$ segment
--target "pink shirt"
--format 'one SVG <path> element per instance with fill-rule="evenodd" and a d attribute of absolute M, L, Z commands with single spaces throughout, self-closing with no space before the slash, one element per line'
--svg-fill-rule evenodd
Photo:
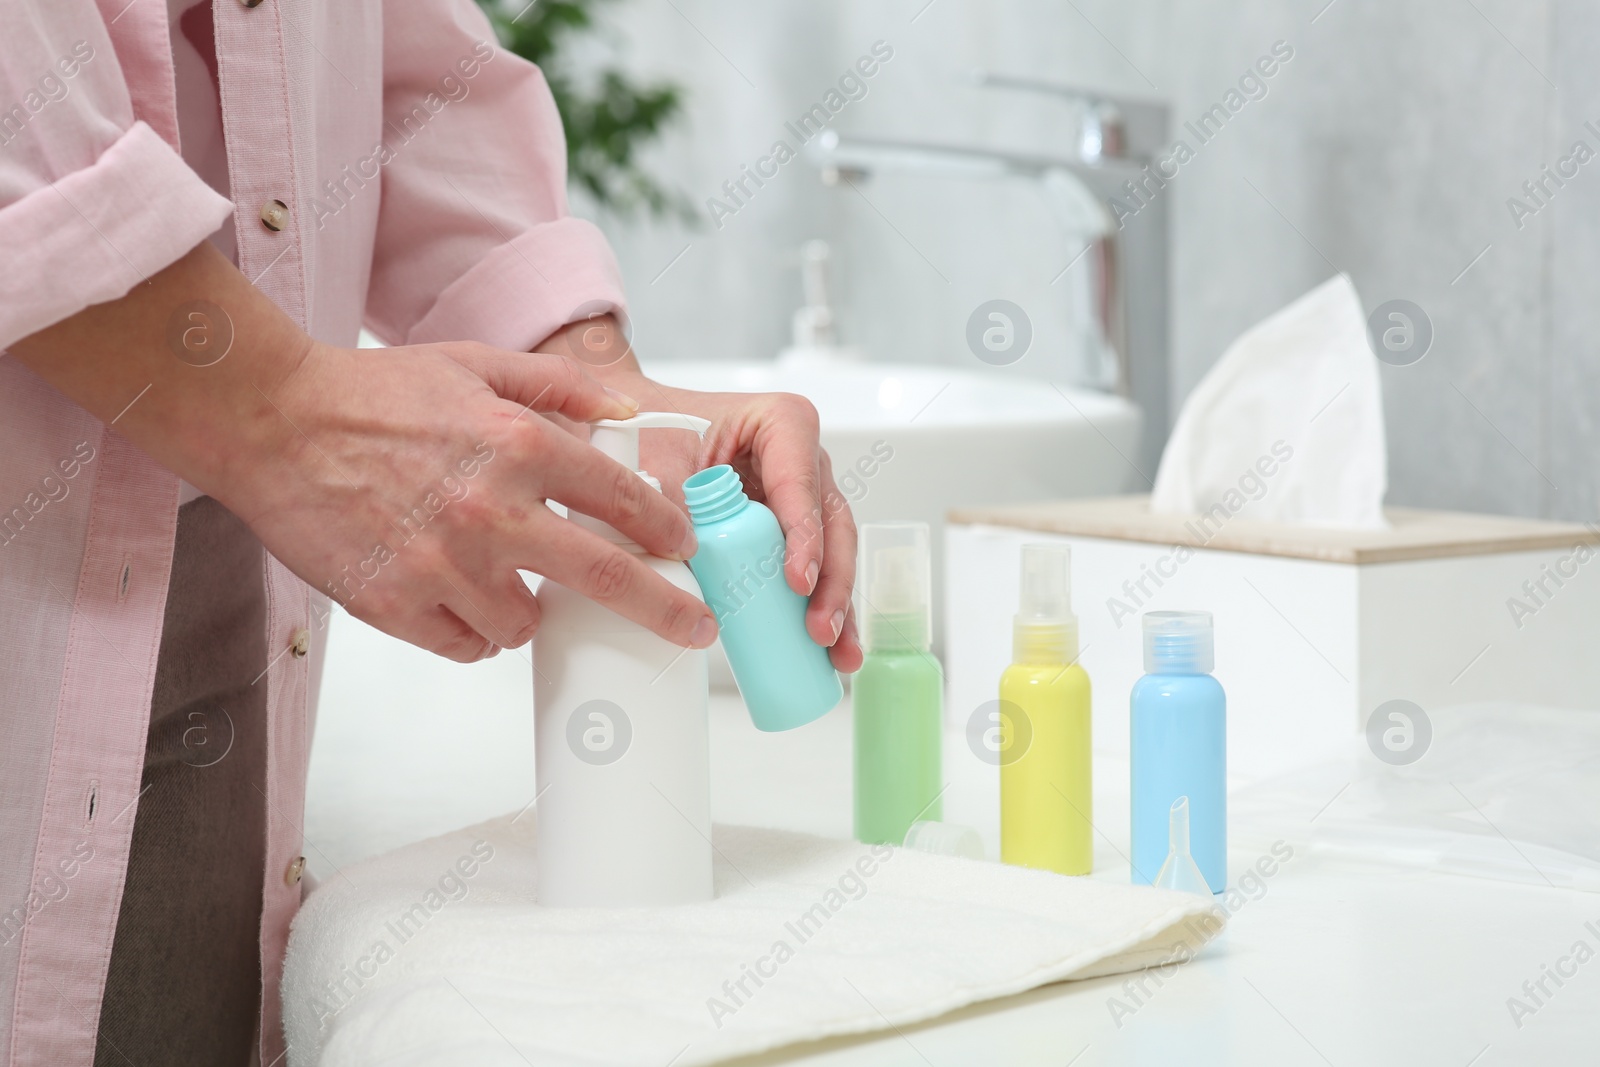
<path fill-rule="evenodd" d="M 491 28 L 471 0 L 259 0 L 215 0 L 212 17 L 230 202 L 181 156 L 167 9 L 161 0 L 2 0 L 0 25 L 0 349 L 91 304 L 117 298 L 227 225 L 241 270 L 316 338 L 351 345 L 363 323 L 392 344 L 468 338 L 522 351 L 581 314 L 623 304 L 618 270 L 598 230 L 566 212 L 563 140 L 552 101 L 538 70 L 494 46 Z M 0 358 L 0 1064 L 89 1065 L 133 825 L 179 498 L 179 479 L 11 358 Z M 325 630 L 322 611 L 305 584 L 268 558 L 269 732 L 261 1063 L 274 1066 L 284 1053 L 277 995 L 288 926 L 300 899 L 301 812 L 313 705 L 311 665 Z"/>

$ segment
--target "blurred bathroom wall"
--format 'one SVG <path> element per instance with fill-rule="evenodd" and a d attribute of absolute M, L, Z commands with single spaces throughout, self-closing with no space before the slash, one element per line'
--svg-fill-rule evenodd
<path fill-rule="evenodd" d="M 643 155 L 664 186 L 682 192 L 702 222 L 697 228 L 673 220 L 596 218 L 611 239 L 627 280 L 634 339 L 645 359 L 768 359 L 787 341 L 790 317 L 799 300 L 799 245 L 822 233 L 827 197 L 813 170 L 795 160 L 720 231 L 704 216 L 704 200 L 770 147 L 805 91 L 830 79 L 838 30 L 836 5 L 776 0 L 759 4 L 670 0 L 624 0 L 605 10 L 615 34 L 607 44 L 640 78 L 665 78 L 685 89 L 686 117 L 663 142 Z M 586 210 L 575 194 L 574 211 Z"/>
<path fill-rule="evenodd" d="M 1415 301 L 1432 321 L 1433 347 L 1418 364 L 1384 368 L 1393 504 L 1593 519 L 1599 505 L 1593 458 L 1600 447 L 1600 300 L 1600 160 L 1580 166 L 1558 186 L 1543 177 L 1581 142 L 1600 153 L 1600 10 L 1576 0 L 1258 0 L 949 0 L 855 3 L 838 0 L 627 0 L 611 11 L 615 47 L 636 70 L 664 74 L 688 87 L 688 121 L 649 157 L 664 180 L 700 207 L 759 157 L 878 40 L 894 52 L 833 123 L 840 131 L 1047 152 L 1067 147 L 1074 116 L 1068 103 L 973 86 L 969 73 L 978 66 L 1171 102 L 1175 133 L 1225 96 L 1278 41 L 1294 51 L 1258 93 L 1203 145 L 1164 190 L 1173 210 L 1172 386 L 1179 401 L 1239 332 L 1336 271 L 1350 272 L 1368 310 L 1394 298 Z M 1072 357 L 1066 243 L 1036 188 L 1019 183 L 882 174 L 856 186 L 825 187 L 807 160 L 789 162 L 733 214 L 701 225 L 605 220 L 629 281 L 637 340 L 646 358 L 768 359 L 786 343 L 799 292 L 797 246 L 819 236 L 835 247 L 835 293 L 844 339 L 874 358 L 979 366 L 963 342 L 966 319 L 979 302 L 999 296 L 1020 304 L 1034 321 L 1034 345 L 1021 364 L 990 372 L 1064 376 Z M 1523 183 L 1544 180 L 1545 191 L 1531 197 Z"/>

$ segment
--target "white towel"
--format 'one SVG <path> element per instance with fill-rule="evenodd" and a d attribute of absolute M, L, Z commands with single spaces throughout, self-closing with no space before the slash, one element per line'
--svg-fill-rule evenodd
<path fill-rule="evenodd" d="M 698 1065 L 824 1036 L 871 1031 L 923 1020 L 965 1005 L 1069 978 L 1085 978 L 1189 958 L 1222 927 L 1223 913 L 1207 898 L 774 830 L 716 826 L 716 899 L 706 904 L 657 909 L 548 909 L 535 905 L 534 817 L 504 818 L 412 845 L 351 867 L 312 893 L 294 924 L 282 987 L 290 1067 L 354 1067 L 367 1064 L 440 1065 Z"/>

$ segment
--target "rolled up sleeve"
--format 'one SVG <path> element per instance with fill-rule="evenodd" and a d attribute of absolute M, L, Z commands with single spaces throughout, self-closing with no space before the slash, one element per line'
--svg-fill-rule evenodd
<path fill-rule="evenodd" d="M 560 119 L 546 83 L 536 67 L 498 47 L 487 19 L 471 0 L 391 0 L 385 11 L 385 128 L 387 153 L 367 315 L 368 326 L 391 344 L 470 339 L 514 350 L 528 350 L 561 326 L 603 312 L 626 315 L 620 272 L 606 240 L 595 225 L 569 215 L 566 197 L 566 149 Z"/>
<path fill-rule="evenodd" d="M 217 229 L 232 213 L 232 204 L 212 190 L 184 162 L 173 145 L 135 116 L 129 89 L 101 17 L 92 0 L 8 0 L 0 9 L 0 251 L 0 349 L 92 305 L 121 297 L 141 281 L 180 258 Z"/>

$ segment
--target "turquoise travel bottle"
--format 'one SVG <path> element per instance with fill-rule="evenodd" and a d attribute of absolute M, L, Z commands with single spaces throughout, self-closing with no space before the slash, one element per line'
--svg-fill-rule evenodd
<path fill-rule="evenodd" d="M 1172 805 L 1181 797 L 1188 797 L 1190 853 L 1214 894 L 1226 889 L 1226 704 L 1224 690 L 1211 673 L 1214 665 L 1213 621 L 1209 612 L 1171 611 L 1143 614 L 1145 676 L 1135 683 L 1131 696 L 1131 814 L 1133 882 L 1150 885 L 1168 856 Z"/>
<path fill-rule="evenodd" d="M 902 844 L 913 822 L 941 820 L 941 734 L 943 679 L 941 666 L 931 651 L 931 585 L 928 524 L 919 522 L 866 523 L 861 529 L 861 565 L 859 569 L 857 617 L 863 620 L 864 663 L 852 682 L 854 742 L 854 826 L 856 838 L 865 843 Z"/>
<path fill-rule="evenodd" d="M 815 643 L 805 629 L 806 598 L 790 589 L 784 577 L 785 539 L 776 518 L 767 507 L 748 498 L 737 473 L 725 464 L 698 472 L 684 482 L 685 501 L 698 538 L 698 550 L 688 564 L 718 622 L 721 640 L 737 684 L 754 724 L 763 731 L 784 731 L 818 719 L 842 700 L 842 685 L 825 648 Z"/>

